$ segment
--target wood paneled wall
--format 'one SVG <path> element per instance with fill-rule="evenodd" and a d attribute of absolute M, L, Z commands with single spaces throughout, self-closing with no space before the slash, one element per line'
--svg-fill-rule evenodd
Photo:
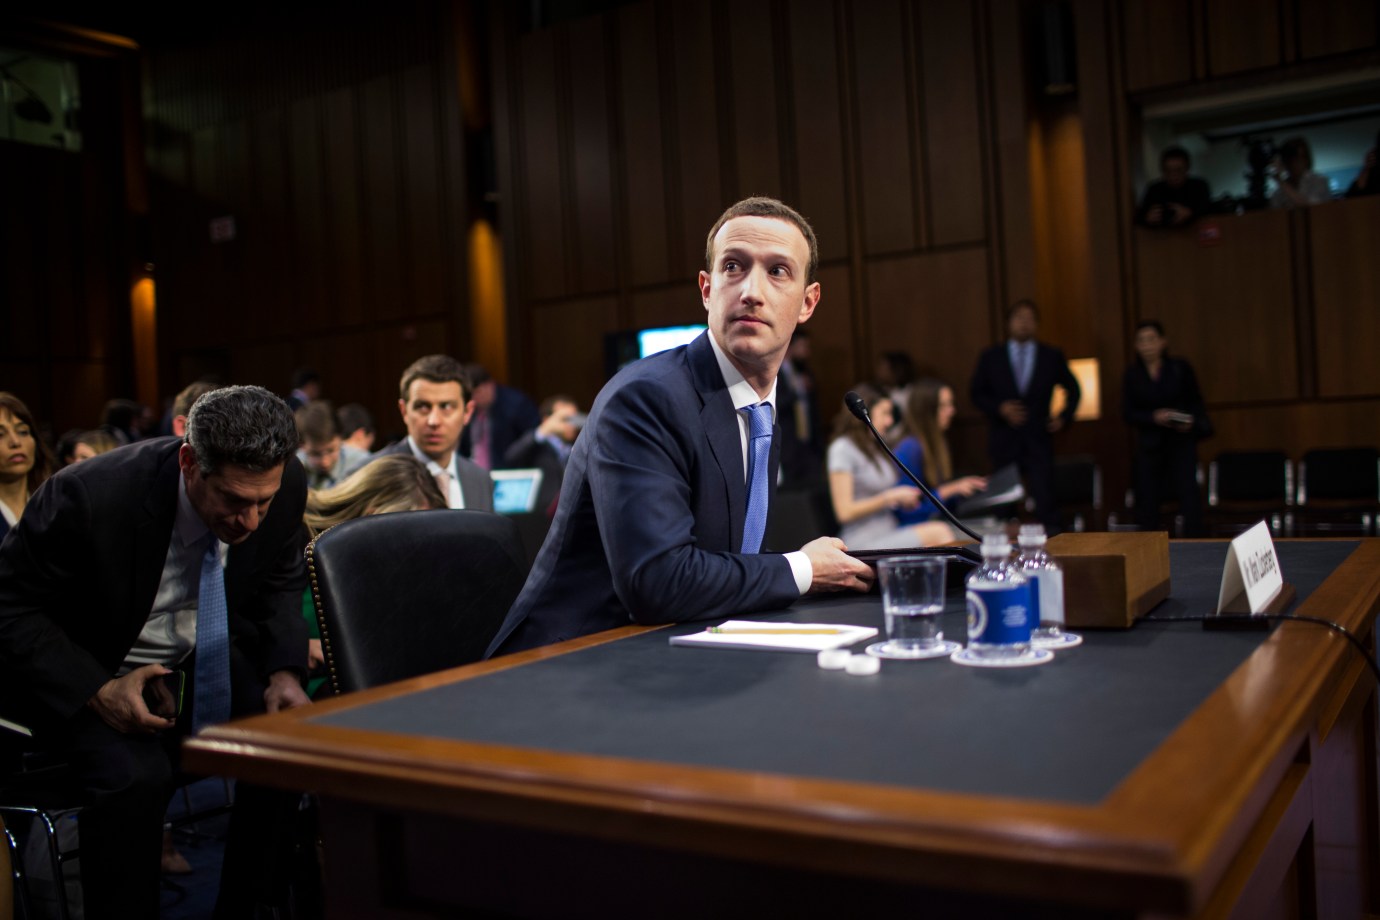
<path fill-rule="evenodd" d="M 897 0 L 858 4 L 828 0 L 693 0 L 687 3 L 650 0 L 551 28 L 524 31 L 512 11 L 496 27 L 497 106 L 510 114 L 498 149 L 509 167 L 503 188 L 513 320 L 525 330 L 514 359 L 535 397 L 561 388 L 588 403 L 604 382 L 603 337 L 608 332 L 652 324 L 700 321 L 704 314 L 695 286 L 706 232 L 723 208 L 750 193 L 778 196 L 798 207 L 813 223 L 821 242 L 823 300 L 811 324 L 824 413 L 831 416 L 847 386 L 871 376 L 877 352 L 904 347 L 963 394 L 978 351 L 992 339 L 1008 289 L 1000 251 L 1030 247 L 1023 103 L 994 105 L 995 85 L 1025 91 L 1018 2 L 936 4 Z M 977 438 L 963 436 L 975 463 L 981 461 Z M 1004 197 L 999 175 L 1018 177 Z M 995 40 L 1008 52 L 997 61 L 990 51 Z M 997 137 L 1023 141 L 998 151 Z M 963 428 L 975 427 L 970 407 Z"/>
<path fill-rule="evenodd" d="M 145 119 L 151 124 L 149 149 L 164 389 L 168 395 L 205 372 L 286 393 L 293 368 L 308 365 L 321 373 L 324 393 L 338 404 L 357 401 L 372 409 L 382 433 L 397 431 L 396 389 L 400 370 L 421 354 L 444 351 L 471 361 L 466 259 L 471 203 L 459 104 L 454 16 L 450 4 L 414 0 L 377 17 L 346 7 L 329 20 L 287 15 L 276 32 L 248 30 L 205 44 L 175 39 L 148 52 Z M 219 217 L 234 218 L 235 239 L 213 242 L 208 222 Z"/>

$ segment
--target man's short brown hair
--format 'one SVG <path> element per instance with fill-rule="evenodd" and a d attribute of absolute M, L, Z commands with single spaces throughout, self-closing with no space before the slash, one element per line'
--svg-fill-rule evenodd
<path fill-rule="evenodd" d="M 472 386 L 464 368 L 456 359 L 446 355 L 438 354 L 421 357 L 413 362 L 403 373 L 400 380 L 400 399 L 405 403 L 409 398 L 410 385 L 417 379 L 423 379 L 435 383 L 458 382 L 461 388 L 462 402 L 466 402 L 472 397 Z"/>
<path fill-rule="evenodd" d="M 199 398 L 206 393 L 219 388 L 219 384 L 206 381 L 197 381 L 187 386 L 177 394 L 173 402 L 172 411 L 173 416 L 187 416 L 190 412 L 192 407 Z"/>
<path fill-rule="evenodd" d="M 300 441 L 304 444 L 326 445 L 340 435 L 332 406 L 328 401 L 316 400 L 297 409 L 294 416 Z"/>
<path fill-rule="evenodd" d="M 814 283 L 818 264 L 818 246 L 816 236 L 808 221 L 797 211 L 780 201 L 771 197 L 754 196 L 742 200 L 729 207 L 718 219 L 708 232 L 705 254 L 706 270 L 712 273 L 714 269 L 714 242 L 717 234 L 727 221 L 740 217 L 762 217 L 778 219 L 791 223 L 799 229 L 808 244 L 809 256 L 806 275 L 806 284 Z"/>

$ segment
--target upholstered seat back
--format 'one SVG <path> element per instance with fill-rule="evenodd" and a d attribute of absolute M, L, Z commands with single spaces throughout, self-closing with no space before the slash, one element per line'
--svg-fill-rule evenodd
<path fill-rule="evenodd" d="M 374 515 L 346 522 L 321 533 L 306 550 L 312 590 L 332 689 L 339 694 L 479 661 L 525 581 L 527 562 L 515 524 L 505 516 L 479 511 L 435 510 Z"/>

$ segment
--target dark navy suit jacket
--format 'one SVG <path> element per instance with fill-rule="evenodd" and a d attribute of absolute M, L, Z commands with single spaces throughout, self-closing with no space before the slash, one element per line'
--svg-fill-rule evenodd
<path fill-rule="evenodd" d="M 786 606 L 800 596 L 789 564 L 782 554 L 740 554 L 746 502 L 746 490 L 739 423 L 706 332 L 688 345 L 635 362 L 618 373 L 598 396 L 568 463 L 555 519 L 523 590 L 490 647 L 488 655 L 517 651 L 620 626 L 723 617 Z M 779 428 L 774 432 L 770 482 L 777 480 Z"/>
<path fill-rule="evenodd" d="M 989 420 L 989 454 L 995 468 L 1020 460 L 1027 445 L 1046 450 L 1052 449 L 1047 427 L 1051 397 L 1056 383 L 1067 390 L 1067 400 L 1061 414 L 1066 424 L 1072 420 L 1080 400 L 1081 390 L 1060 349 L 1043 343 L 1036 342 L 1036 358 L 1029 385 L 1024 396 L 1020 393 L 1008 354 L 1007 343 L 1003 342 L 982 351 L 971 384 L 970 395 L 975 405 Z M 1012 399 L 1022 399 L 1028 412 L 1025 424 L 1019 428 L 1011 427 L 999 413 L 1000 403 Z"/>
<path fill-rule="evenodd" d="M 168 437 L 142 441 L 65 468 L 39 487 L 0 552 L 0 698 L 4 711 L 26 724 L 44 726 L 69 718 L 118 670 L 149 616 L 162 575 L 176 512 L 180 439 Z M 288 458 L 281 487 L 258 529 L 245 542 L 230 547 L 225 570 L 225 587 L 234 651 L 231 662 L 242 657 L 258 672 L 260 697 L 268 674 L 283 669 L 306 670 L 307 634 L 300 607 L 306 583 L 302 519 L 306 492 L 304 472 L 295 458 Z"/>

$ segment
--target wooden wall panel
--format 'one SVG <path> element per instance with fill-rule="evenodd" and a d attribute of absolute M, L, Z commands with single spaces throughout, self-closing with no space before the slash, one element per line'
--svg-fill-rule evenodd
<path fill-rule="evenodd" d="M 323 134 L 320 103 L 317 98 L 296 101 L 288 110 L 288 210 L 293 215 L 296 265 L 291 292 L 294 308 L 304 328 L 318 328 L 327 323 L 333 312 L 329 305 L 327 213 L 328 205 L 325 193 Z"/>
<path fill-rule="evenodd" d="M 953 385 L 960 408 L 967 406 L 967 384 L 981 350 L 991 343 L 984 322 L 988 304 L 986 289 L 989 266 L 985 248 L 967 248 L 876 261 L 869 267 L 868 294 L 870 300 L 871 338 L 876 355 L 885 350 L 909 351 L 924 376 L 937 376 Z"/>
<path fill-rule="evenodd" d="M 443 210 L 447 203 L 440 127 L 438 121 L 440 106 L 436 97 L 438 83 L 436 69 L 427 65 L 418 65 L 401 74 L 402 98 L 401 112 L 402 174 L 405 254 L 402 263 L 402 277 L 392 276 L 390 280 L 409 299 L 401 305 L 400 314 L 405 317 L 432 315 L 445 308 L 447 254 L 444 249 L 445 235 Z"/>
<path fill-rule="evenodd" d="M 890 0 L 850 7 L 853 23 L 854 87 L 858 126 L 857 146 L 862 193 L 863 246 L 870 255 L 912 250 L 918 243 L 914 204 L 915 183 L 907 64 L 905 18 L 899 3 Z"/>
<path fill-rule="evenodd" d="M 1200 443 L 1199 459 L 1205 464 L 1223 450 L 1282 450 L 1297 462 L 1308 449 L 1328 447 L 1380 447 L 1375 421 L 1380 414 L 1380 400 L 1362 400 L 1310 402 L 1256 407 L 1241 406 L 1213 409 L 1212 417 L 1216 432 L 1214 437 Z"/>
<path fill-rule="evenodd" d="M 794 205 L 811 223 L 819 240 L 821 260 L 848 257 L 850 235 L 845 177 L 845 140 L 848 135 L 841 106 L 836 17 L 833 0 L 799 0 L 788 7 L 793 138 L 790 153 L 798 180 Z"/>
<path fill-rule="evenodd" d="M 542 331 L 534 342 L 534 360 L 533 375 L 526 388 L 536 401 L 558 392 L 573 396 L 586 410 L 605 381 L 604 357 L 601 335 L 598 347 L 571 348 L 571 342 L 590 342 L 592 330 L 611 330 L 617 318 L 617 304 L 614 298 L 592 298 L 536 307 L 533 312 L 534 326 Z"/>
<path fill-rule="evenodd" d="M 1282 46 L 1283 0 L 1203 0 L 1205 7 L 1208 71 L 1214 77 L 1261 69 L 1281 64 L 1284 60 Z"/>
<path fill-rule="evenodd" d="M 707 323 L 707 315 L 702 298 L 697 289 L 695 280 L 692 276 L 679 285 L 663 286 L 634 293 L 629 299 L 630 310 L 629 314 L 633 328 Z"/>
<path fill-rule="evenodd" d="M 103 304 L 109 302 L 109 292 L 104 287 L 108 280 L 96 267 L 104 264 L 107 253 L 105 212 L 83 205 L 84 190 L 82 163 L 78 161 L 39 173 L 41 187 L 46 187 L 42 196 L 42 207 L 53 209 L 39 225 L 20 228 L 20 233 L 33 233 L 38 236 L 42 261 L 51 269 L 46 275 L 41 301 L 35 305 L 49 314 L 47 324 L 49 339 L 46 346 L 54 356 L 99 355 L 104 351 L 102 336 L 91 334 L 103 332 L 102 311 L 88 309 L 88 304 Z M 87 212 L 88 220 L 73 223 L 61 215 L 79 214 Z M 88 311 L 101 328 L 89 330 Z"/>
<path fill-rule="evenodd" d="M 349 87 L 328 93 L 324 98 L 324 133 L 328 244 L 333 257 L 326 268 L 332 282 L 329 290 L 336 321 L 345 324 L 362 323 L 365 313 L 364 266 L 367 255 L 364 244 L 360 173 L 362 166 L 359 150 L 358 123 L 355 94 Z"/>
<path fill-rule="evenodd" d="M 656 10 L 651 1 L 622 8 L 617 12 L 619 73 L 617 91 L 622 129 L 622 164 L 625 189 L 621 214 L 622 225 L 627 228 L 627 279 L 632 286 L 670 281 L 668 229 L 671 223 L 663 130 L 663 108 L 661 102 L 666 90 L 662 87 Z"/>
<path fill-rule="evenodd" d="M 1126 0 L 1121 5 L 1122 39 L 1127 90 L 1134 93 L 1142 90 L 1190 82 L 1193 77 L 1193 41 L 1195 21 L 1192 0 Z"/>
<path fill-rule="evenodd" d="M 979 86 L 976 76 L 973 7 L 964 3 L 918 3 L 922 104 L 926 150 L 925 163 L 927 210 L 933 246 L 981 241 L 985 236 L 985 203 L 982 176 L 984 156 L 979 117 Z"/>
<path fill-rule="evenodd" d="M 779 98 L 776 65 L 781 52 L 778 43 L 782 32 L 773 22 L 772 0 L 734 0 L 730 10 L 734 25 L 728 32 L 731 67 L 731 86 L 727 88 L 731 101 L 734 131 L 731 155 L 735 177 L 726 199 L 737 200 L 752 194 L 784 198 L 787 191 L 782 177 L 779 135 L 781 129 L 780 114 L 784 109 L 783 100 Z"/>
<path fill-rule="evenodd" d="M 203 344 L 214 344 L 217 340 L 237 344 L 253 338 L 261 328 L 272 328 L 274 317 L 248 297 L 249 287 L 247 249 L 243 224 L 244 208 L 249 205 L 251 192 L 251 156 L 247 123 L 241 119 L 219 126 L 218 131 L 222 154 L 220 162 L 221 196 L 215 216 L 224 214 L 235 217 L 237 222 L 237 237 L 233 240 L 212 245 L 211 261 L 224 286 L 213 295 L 225 315 L 245 316 L 248 322 L 231 325 L 230 329 L 218 330 L 210 324 L 200 323 L 195 327 Z M 203 231 L 209 240 L 209 231 Z"/>
<path fill-rule="evenodd" d="M 616 285 L 618 260 L 614 234 L 614 183 L 612 169 L 613 141 L 609 96 L 608 51 L 606 43 L 607 21 L 603 16 L 572 23 L 569 33 L 571 51 L 567 77 L 571 90 L 571 189 L 573 201 L 573 234 L 570 242 L 575 255 L 576 290 L 587 293 L 612 290 Z"/>
<path fill-rule="evenodd" d="M 399 269 L 404 265 L 403 252 L 399 150 L 400 121 L 396 95 L 398 91 L 394 76 L 390 75 L 370 80 L 360 88 L 359 100 L 361 149 L 365 167 L 363 199 L 364 205 L 363 243 L 368 256 L 365 266 L 364 278 L 369 317 L 395 320 L 403 315 L 403 294 L 407 285 L 398 278 Z"/>
<path fill-rule="evenodd" d="M 1380 196 L 1332 203 L 1309 209 L 1312 279 L 1319 396 L 1380 396 L 1380 363 L 1375 358 L 1380 339 L 1380 261 L 1374 255 L 1380 251 Z M 1375 438 L 1380 443 L 1380 425 Z"/>
<path fill-rule="evenodd" d="M 804 327 L 810 333 L 811 367 L 815 374 L 820 417 L 827 437 L 834 416 L 842 406 L 843 394 L 856 383 L 870 375 L 871 366 L 860 367 L 855 364 L 855 306 L 852 300 L 851 270 L 845 266 L 821 268 L 818 274 L 821 290 L 821 299 L 812 317 Z"/>
<path fill-rule="evenodd" d="M 993 0 L 988 25 L 990 32 L 990 104 L 992 108 L 991 148 L 995 200 L 990 209 L 995 233 L 994 251 L 1004 254 L 1000 260 L 994 260 L 994 295 L 989 318 L 991 335 L 997 335 L 1003 306 L 1021 296 L 1033 294 L 1036 289 L 1034 227 L 1032 208 L 1032 181 L 1028 150 L 1032 131 L 1026 75 L 1028 66 L 1020 26 L 1020 4 L 1015 0 Z"/>
<path fill-rule="evenodd" d="M 522 94 L 519 113 L 524 187 L 515 212 L 525 244 L 519 275 L 527 296 L 538 300 L 562 296 L 570 290 L 567 278 L 566 225 L 562 187 L 555 62 L 554 33 L 548 31 L 529 34 L 519 44 Z"/>
<path fill-rule="evenodd" d="M 1375 47 L 1380 42 L 1380 6 L 1373 0 L 1329 0 L 1325 3 L 1310 3 L 1298 0 L 1298 24 L 1300 53 L 1305 60 Z"/>
<path fill-rule="evenodd" d="M 303 328 L 302 312 L 292 299 L 290 289 L 282 281 L 290 277 L 298 257 L 295 236 L 289 232 L 289 184 L 285 148 L 286 121 L 281 110 L 261 114 L 251 122 L 249 131 L 252 192 L 246 200 L 242 232 L 245 258 L 255 269 L 246 273 L 246 294 L 265 325 L 287 335 L 298 335 Z"/>
<path fill-rule="evenodd" d="M 1217 222 L 1222 238 L 1214 245 L 1202 245 L 1194 232 L 1135 231 L 1139 263 L 1139 305 L 1141 318 L 1157 318 L 1163 322 L 1173 350 L 1193 362 L 1208 404 L 1293 399 L 1299 398 L 1298 361 L 1294 340 L 1295 318 L 1290 212 L 1266 211 Z"/>
<path fill-rule="evenodd" d="M 672 176 L 678 178 L 680 232 L 671 238 L 671 280 L 692 276 L 702 267 L 704 235 L 728 204 L 722 168 L 726 138 L 721 138 L 718 76 L 711 6 L 701 3 L 674 4 L 671 18 L 674 37 L 675 137 Z"/>

